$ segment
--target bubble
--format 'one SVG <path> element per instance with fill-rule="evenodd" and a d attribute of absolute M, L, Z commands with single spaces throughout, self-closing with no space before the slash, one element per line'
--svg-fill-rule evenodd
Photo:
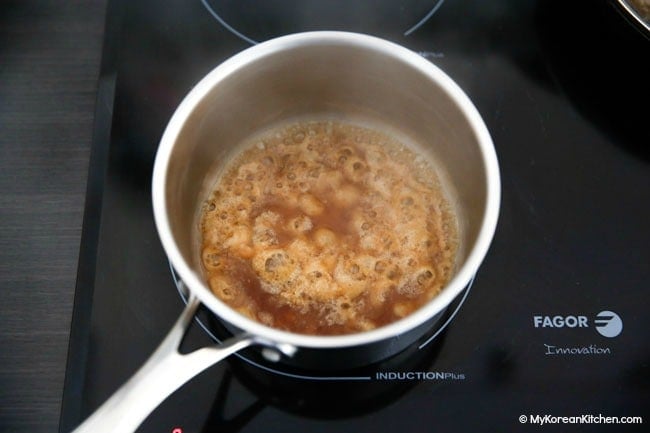
<path fill-rule="evenodd" d="M 295 218 L 291 221 L 294 230 L 298 232 L 305 232 L 310 231 L 313 227 L 313 223 L 309 217 L 303 215 Z"/>
<path fill-rule="evenodd" d="M 264 324 L 269 325 L 267 326 L 272 326 L 274 322 L 273 316 L 272 314 L 265 311 L 259 311 L 257 315 L 258 319 Z"/>
<path fill-rule="evenodd" d="M 277 252 L 270 255 L 265 261 L 264 267 L 267 272 L 272 272 L 276 270 L 281 266 L 285 264 L 286 260 L 286 255 L 279 252 Z"/>
<path fill-rule="evenodd" d="M 374 268 L 376 272 L 381 273 L 387 268 L 387 266 L 386 262 L 380 260 L 378 261 L 377 261 Z"/>
<path fill-rule="evenodd" d="M 394 280 L 398 278 L 400 273 L 397 267 L 395 267 L 388 271 L 387 276 L 390 280 Z"/>
<path fill-rule="evenodd" d="M 299 131 L 295 133 L 292 138 L 295 143 L 301 143 L 304 141 L 305 137 L 305 135 L 303 131 Z"/>
<path fill-rule="evenodd" d="M 422 272 L 417 276 L 416 280 L 419 285 L 423 285 L 427 283 L 433 276 L 433 274 L 430 270 L 426 270 Z"/>
<path fill-rule="evenodd" d="M 292 172 L 291 172 L 287 174 L 287 179 L 291 180 L 295 180 L 296 178 L 296 174 Z"/>
<path fill-rule="evenodd" d="M 337 242 L 337 238 L 334 232 L 328 229 L 322 228 L 318 228 L 314 234 L 314 240 L 319 247 L 326 248 L 331 248 L 335 246 Z"/>
<path fill-rule="evenodd" d="M 253 234 L 253 243 L 257 245 L 268 246 L 273 246 L 278 244 L 277 236 L 274 230 L 270 228 L 256 228 Z"/>
<path fill-rule="evenodd" d="M 266 292 L 275 295 L 279 294 L 281 290 L 281 287 L 275 284 L 272 284 L 266 281 L 261 281 L 260 283 L 260 287 Z M 276 298 L 275 301 L 276 302 L 281 305 L 281 298 Z"/>
<path fill-rule="evenodd" d="M 370 224 L 366 222 L 365 222 L 361 225 L 361 229 L 364 230 L 368 230 L 370 228 Z"/>
<path fill-rule="evenodd" d="M 352 184 L 344 184 L 339 187 L 334 193 L 334 200 L 339 206 L 346 207 L 350 207 L 358 203 L 360 197 L 360 193 L 359 189 Z"/>
<path fill-rule="evenodd" d="M 220 266 L 221 262 L 221 257 L 217 254 L 213 253 L 207 255 L 206 258 L 208 262 L 211 266 L 216 267 Z"/>
<path fill-rule="evenodd" d="M 213 268 L 219 268 L 222 264 L 223 260 L 221 255 L 213 249 L 208 247 L 204 249 L 202 257 L 203 263 L 206 267 Z"/>
<path fill-rule="evenodd" d="M 214 202 L 210 202 L 208 205 L 208 211 L 214 211 L 216 208 L 216 204 Z"/>
<path fill-rule="evenodd" d="M 231 288 L 229 281 L 220 276 L 210 278 L 208 282 L 211 289 L 217 296 L 224 300 L 230 301 L 234 301 L 235 295 L 237 291 Z"/>
<path fill-rule="evenodd" d="M 306 193 L 300 195 L 298 200 L 300 209 L 306 214 L 310 216 L 316 216 L 322 214 L 325 209 L 325 207 L 321 201 L 311 194 Z"/>
<path fill-rule="evenodd" d="M 398 317 L 404 317 L 409 314 L 410 310 L 410 309 L 407 304 L 403 303 L 399 303 L 394 305 L 393 309 L 393 313 Z"/>

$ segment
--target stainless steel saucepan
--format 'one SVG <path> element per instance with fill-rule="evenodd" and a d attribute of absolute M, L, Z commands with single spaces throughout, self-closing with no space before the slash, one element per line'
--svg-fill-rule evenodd
<path fill-rule="evenodd" d="M 252 47 L 231 58 L 213 70 L 192 89 L 175 112 L 163 135 L 156 158 L 153 176 L 153 205 L 156 224 L 165 252 L 191 295 L 187 306 L 165 340 L 141 369 L 75 431 L 82 432 L 133 431 L 161 401 L 192 377 L 231 354 L 248 346 L 263 346 L 263 355 L 271 360 L 295 364 L 308 369 L 341 368 L 364 365 L 398 353 L 413 343 L 435 324 L 446 308 L 471 280 L 487 252 L 496 227 L 500 200 L 500 180 L 497 160 L 490 136 L 477 110 L 460 88 L 441 70 L 412 51 L 390 42 L 366 35 L 341 32 L 310 32 L 281 37 Z M 374 124 L 387 131 L 395 131 L 417 144 L 417 150 L 434 163 L 458 216 L 460 242 L 455 273 L 440 294 L 414 313 L 394 323 L 371 331 L 339 336 L 316 336 L 291 333 L 265 326 L 240 314 L 214 296 L 203 278 L 200 263 L 198 217 L 201 207 L 220 167 L 232 158 L 237 144 L 256 132 L 295 118 L 310 118 L 335 118 L 353 123 Z M 220 346 L 203 348 L 183 356 L 178 351 L 178 345 L 201 302 L 237 335 Z"/>

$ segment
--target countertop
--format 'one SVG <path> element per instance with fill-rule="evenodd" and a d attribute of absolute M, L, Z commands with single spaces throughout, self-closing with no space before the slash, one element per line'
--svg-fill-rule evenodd
<path fill-rule="evenodd" d="M 100 64 L 106 0 L 67 1 L 43 0 L 8 0 L 0 6 L 0 374 L 0 432 L 51 432 L 57 430 L 62 395 L 80 241 L 98 74 Z"/>

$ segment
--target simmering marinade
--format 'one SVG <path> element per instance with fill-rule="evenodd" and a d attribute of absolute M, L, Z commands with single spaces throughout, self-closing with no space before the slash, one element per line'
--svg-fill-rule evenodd
<path fill-rule="evenodd" d="M 303 334 L 333 335 L 367 331 L 405 317 L 435 296 L 449 279 L 454 265 L 457 243 L 457 222 L 441 188 L 436 173 L 427 160 L 393 138 L 376 130 L 335 121 L 313 121 L 296 123 L 273 130 L 256 138 L 226 167 L 205 204 L 201 214 L 202 262 L 207 280 L 215 295 L 241 313 L 268 326 Z"/>

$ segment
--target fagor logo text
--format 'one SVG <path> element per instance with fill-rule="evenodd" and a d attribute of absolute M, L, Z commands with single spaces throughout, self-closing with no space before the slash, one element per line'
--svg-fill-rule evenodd
<path fill-rule="evenodd" d="M 572 316 L 574 315 L 564 316 L 557 315 L 555 316 L 534 316 L 534 324 L 536 328 L 543 327 L 562 328 L 567 327 L 571 328 L 580 327 L 588 327 L 588 320 L 586 316 Z"/>
<path fill-rule="evenodd" d="M 583 315 L 534 315 L 533 320 L 534 328 L 587 328 L 591 327 L 587 316 Z M 598 333 L 605 337 L 612 338 L 617 336 L 622 332 L 623 324 L 621 317 L 617 314 L 611 311 L 605 310 L 597 314 L 593 322 L 595 328 Z"/>

